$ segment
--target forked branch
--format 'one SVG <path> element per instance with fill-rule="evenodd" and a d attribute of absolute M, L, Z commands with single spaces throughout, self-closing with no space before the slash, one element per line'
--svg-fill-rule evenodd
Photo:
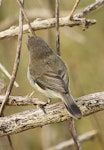
<path fill-rule="evenodd" d="M 79 26 L 81 25 L 85 27 L 86 28 L 96 23 L 96 20 L 94 19 L 88 19 L 82 18 L 87 15 L 93 11 L 104 5 L 104 0 L 99 0 L 95 2 L 88 6 L 79 13 L 78 13 L 73 16 L 73 20 L 69 20 L 69 16 L 65 17 L 59 18 L 59 26 L 63 27 L 66 26 L 72 27 L 75 26 Z M 51 19 L 47 19 L 43 20 L 39 19 L 34 20 L 31 24 L 33 30 L 39 30 L 51 28 L 55 27 L 56 23 L 56 18 L 49 18 Z M 18 35 L 19 31 L 19 27 L 17 26 L 13 26 L 8 29 L 1 32 L 0 33 L 0 39 L 8 37 L 10 37 Z M 24 24 L 26 25 L 23 25 L 23 33 L 27 33 L 31 31 L 30 30 L 28 24 Z"/>

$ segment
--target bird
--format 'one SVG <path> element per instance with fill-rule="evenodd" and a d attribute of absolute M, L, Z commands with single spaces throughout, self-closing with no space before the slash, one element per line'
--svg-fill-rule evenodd
<path fill-rule="evenodd" d="M 80 119 L 82 116 L 81 110 L 79 108 L 73 99 L 73 98 L 70 93 L 69 84 L 69 78 L 68 71 L 67 67 L 61 57 L 56 54 L 50 47 L 41 37 L 32 35 L 33 36 L 28 36 L 27 46 L 29 53 L 29 62 L 27 74 L 28 79 L 31 85 L 37 90 L 42 93 L 47 97 L 51 99 L 53 98 L 57 98 L 61 100 L 65 103 L 66 108 L 70 114 L 73 118 Z"/>

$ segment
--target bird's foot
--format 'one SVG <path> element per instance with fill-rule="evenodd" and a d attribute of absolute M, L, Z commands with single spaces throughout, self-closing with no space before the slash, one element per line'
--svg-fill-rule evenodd
<path fill-rule="evenodd" d="M 40 104 L 39 107 L 40 108 L 42 109 L 45 114 L 46 114 L 45 106 L 49 105 L 51 103 L 51 99 L 49 98 L 45 104 Z"/>

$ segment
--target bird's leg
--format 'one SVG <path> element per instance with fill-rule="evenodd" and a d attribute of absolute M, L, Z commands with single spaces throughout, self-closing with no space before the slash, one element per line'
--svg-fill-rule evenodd
<path fill-rule="evenodd" d="M 40 104 L 39 106 L 43 111 L 46 115 L 45 106 L 46 106 L 51 103 L 51 98 L 48 98 L 47 102 L 44 104 Z"/>
<path fill-rule="evenodd" d="M 45 113 L 43 114 L 46 114 L 46 112 L 45 108 L 46 104 L 42 104 L 44 105 L 41 104 L 39 105 L 38 105 L 40 109 L 43 109 L 41 110 Z"/>

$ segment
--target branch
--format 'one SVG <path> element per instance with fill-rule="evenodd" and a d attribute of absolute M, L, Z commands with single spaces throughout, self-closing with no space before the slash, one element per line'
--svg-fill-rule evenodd
<path fill-rule="evenodd" d="M 24 7 L 20 0 L 17 0 L 18 3 L 21 9 L 22 13 L 23 14 L 26 21 L 29 27 L 30 31 L 32 34 L 32 35 L 36 36 L 35 33 L 32 28 L 30 22 L 24 9 Z"/>
<path fill-rule="evenodd" d="M 0 7 L 2 3 L 2 0 L 0 0 Z"/>
<path fill-rule="evenodd" d="M 104 2 L 104 0 L 100 0 L 98 1 L 97 1 L 94 3 L 88 6 L 83 10 L 79 13 L 78 13 L 73 16 L 73 20 L 69 20 L 69 16 L 60 18 L 59 21 L 59 26 L 63 27 L 66 26 L 72 27 L 75 26 L 79 26 L 84 24 L 87 27 L 96 23 L 96 20 L 92 19 L 91 21 L 90 19 L 86 20 L 85 18 L 80 18 L 85 16 L 87 15 L 96 9 L 102 6 L 103 6 Z M 48 19 L 42 20 L 37 19 L 32 22 L 31 25 L 33 29 L 33 30 L 37 31 L 35 30 L 39 30 L 51 28 L 55 27 L 56 23 L 56 18 L 52 18 Z M 0 33 L 0 37 L 1 39 L 4 38 L 18 35 L 19 31 L 19 27 L 13 26 L 8 29 L 1 32 Z M 24 24 L 26 25 L 23 25 L 23 33 L 27 33 L 30 32 L 28 24 Z"/>
<path fill-rule="evenodd" d="M 97 0 L 95 1 L 97 2 L 93 3 L 87 7 L 81 12 L 73 16 L 75 17 L 78 18 L 76 17 L 81 18 L 89 14 L 89 11 L 91 13 L 93 11 L 99 8 L 104 5 L 104 0 Z"/>
<path fill-rule="evenodd" d="M 10 79 L 11 79 L 11 76 L 4 66 L 0 63 L 0 68 L 5 75 Z M 15 80 L 14 83 L 15 87 L 19 87 L 19 85 Z"/>
<path fill-rule="evenodd" d="M 80 0 L 76 0 L 76 1 L 70 13 L 69 18 L 71 21 L 73 18 L 73 16 L 75 11 L 78 6 L 78 5 L 80 2 Z"/>
<path fill-rule="evenodd" d="M 9 85 L 8 86 L 6 91 L 5 96 L 0 107 L 0 116 L 4 116 L 4 112 L 3 112 L 5 108 L 6 104 L 8 100 L 8 98 L 12 90 L 13 86 L 13 85 L 15 81 L 16 76 L 19 64 L 20 57 L 20 53 L 21 49 L 22 41 L 23 27 L 22 29 L 23 23 L 23 18 L 21 10 L 20 9 L 19 22 L 19 28 L 20 32 L 19 30 L 18 41 L 17 50 L 15 59 L 12 73 Z M 10 145 L 11 150 L 15 150 L 14 149 L 13 145 L 10 135 L 7 135 L 8 140 Z M 3 72 L 4 71 L 5 72 L 6 71 L 3 67 L 2 65 Z M 21 0 L 21 3 L 24 3 L 24 0 Z"/>
<path fill-rule="evenodd" d="M 37 98 L 33 98 L 26 96 L 27 97 L 17 96 L 9 96 L 8 100 L 6 105 L 11 106 L 21 106 L 34 105 L 45 105 L 46 103 L 42 101 Z M 2 95 L 0 95 L 0 104 L 1 104 L 4 98 L 4 96 Z"/>
<path fill-rule="evenodd" d="M 41 12 L 39 8 L 33 8 L 35 9 L 27 10 L 26 8 L 26 12 L 28 15 L 29 20 L 33 20 L 38 17 L 39 19 L 40 17 L 43 21 L 43 19 L 47 19 L 47 18 L 51 17 L 51 15 L 50 10 L 45 8 L 41 8 Z M 6 18 L 7 19 L 1 20 L 0 25 L 0 31 L 4 30 L 10 27 L 11 26 L 12 26 L 18 23 L 18 17 L 17 16 L 19 15 L 15 14 L 14 15 L 14 16 Z M 66 16 L 69 12 L 70 11 L 66 11 L 62 10 L 61 13 L 63 16 Z"/>
<path fill-rule="evenodd" d="M 73 146 L 74 144 L 73 140 L 71 139 L 72 140 L 68 140 L 61 143 L 57 145 L 47 149 L 48 150 L 61 150 L 66 148 L 69 147 Z M 79 141 L 82 142 L 92 139 L 95 137 L 96 137 L 97 133 L 97 131 L 95 130 L 91 130 L 93 131 L 90 131 L 79 136 Z"/>
<path fill-rule="evenodd" d="M 17 49 L 15 59 L 13 68 L 10 82 L 7 88 L 4 99 L 2 102 L 1 106 L 0 107 L 0 116 L 2 116 L 5 106 L 8 100 L 8 98 L 12 90 L 14 84 L 18 69 L 20 60 L 20 58 L 22 43 L 23 29 L 23 17 L 21 9 L 20 8 L 19 21 L 19 31 L 18 38 Z M 21 3 L 24 3 L 23 0 L 21 0 Z"/>
<path fill-rule="evenodd" d="M 59 8 L 60 3 L 59 0 L 56 0 L 55 9 L 56 25 L 56 50 L 58 55 L 61 56 L 60 43 L 60 35 L 59 22 L 59 17 L 60 13 Z"/>
<path fill-rule="evenodd" d="M 54 1 L 56 2 L 55 9 L 56 23 L 56 50 L 58 55 L 61 56 L 60 43 L 60 36 L 59 21 L 59 15 L 60 17 L 59 12 L 60 12 L 59 9 L 59 4 L 60 6 L 59 0 Z M 80 144 L 77 134 L 77 131 L 76 131 L 74 119 L 71 117 L 71 119 L 70 117 L 68 121 L 69 125 L 69 129 L 75 144 L 76 150 L 82 150 Z M 71 15 L 73 14 L 74 10 L 73 11 Z"/>
<path fill-rule="evenodd" d="M 34 109 L 30 110 L 15 114 L 11 115 L 12 116 L 2 117 L 0 119 L 0 136 L 8 135 L 18 133 L 23 131 L 28 130 L 32 128 L 41 127 L 48 124 L 56 123 L 67 120 L 71 117 L 69 113 L 66 109 L 65 105 L 62 102 L 54 104 L 50 105 L 49 105 L 45 107 L 45 111 L 46 113 L 41 109 Z M 100 93 L 95 93 L 83 96 L 75 100 L 77 104 L 80 108 L 83 115 L 84 116 L 86 116 L 99 111 L 104 110 L 104 92 L 98 92 Z"/>
<path fill-rule="evenodd" d="M 38 30 L 46 29 L 55 27 L 56 22 L 56 18 L 49 18 L 51 19 L 39 20 L 37 19 L 32 22 L 31 25 L 32 27 L 35 31 Z M 82 19 L 80 19 L 76 21 L 70 21 L 68 17 L 62 17 L 64 18 L 60 18 L 59 21 L 59 26 L 62 27 L 67 26 L 71 27 L 81 25 L 82 23 Z M 19 28 L 15 26 L 14 26 L 12 27 L 11 27 L 8 29 L 4 31 L 0 32 L 0 39 L 5 38 L 11 37 L 13 36 L 17 36 L 19 31 Z M 23 31 L 24 35 L 25 33 L 29 33 L 30 31 L 28 25 L 29 24 L 25 24 L 24 26 L 23 24 Z M 88 25 L 92 25 L 96 23 L 96 20 L 92 19 L 94 20 L 86 20 L 86 24 Z"/>
<path fill-rule="evenodd" d="M 69 125 L 69 129 L 72 136 L 73 140 L 74 141 L 76 150 L 82 150 L 82 149 L 78 136 L 76 128 L 74 119 L 71 117 L 71 119 L 70 117 L 68 121 Z"/>

